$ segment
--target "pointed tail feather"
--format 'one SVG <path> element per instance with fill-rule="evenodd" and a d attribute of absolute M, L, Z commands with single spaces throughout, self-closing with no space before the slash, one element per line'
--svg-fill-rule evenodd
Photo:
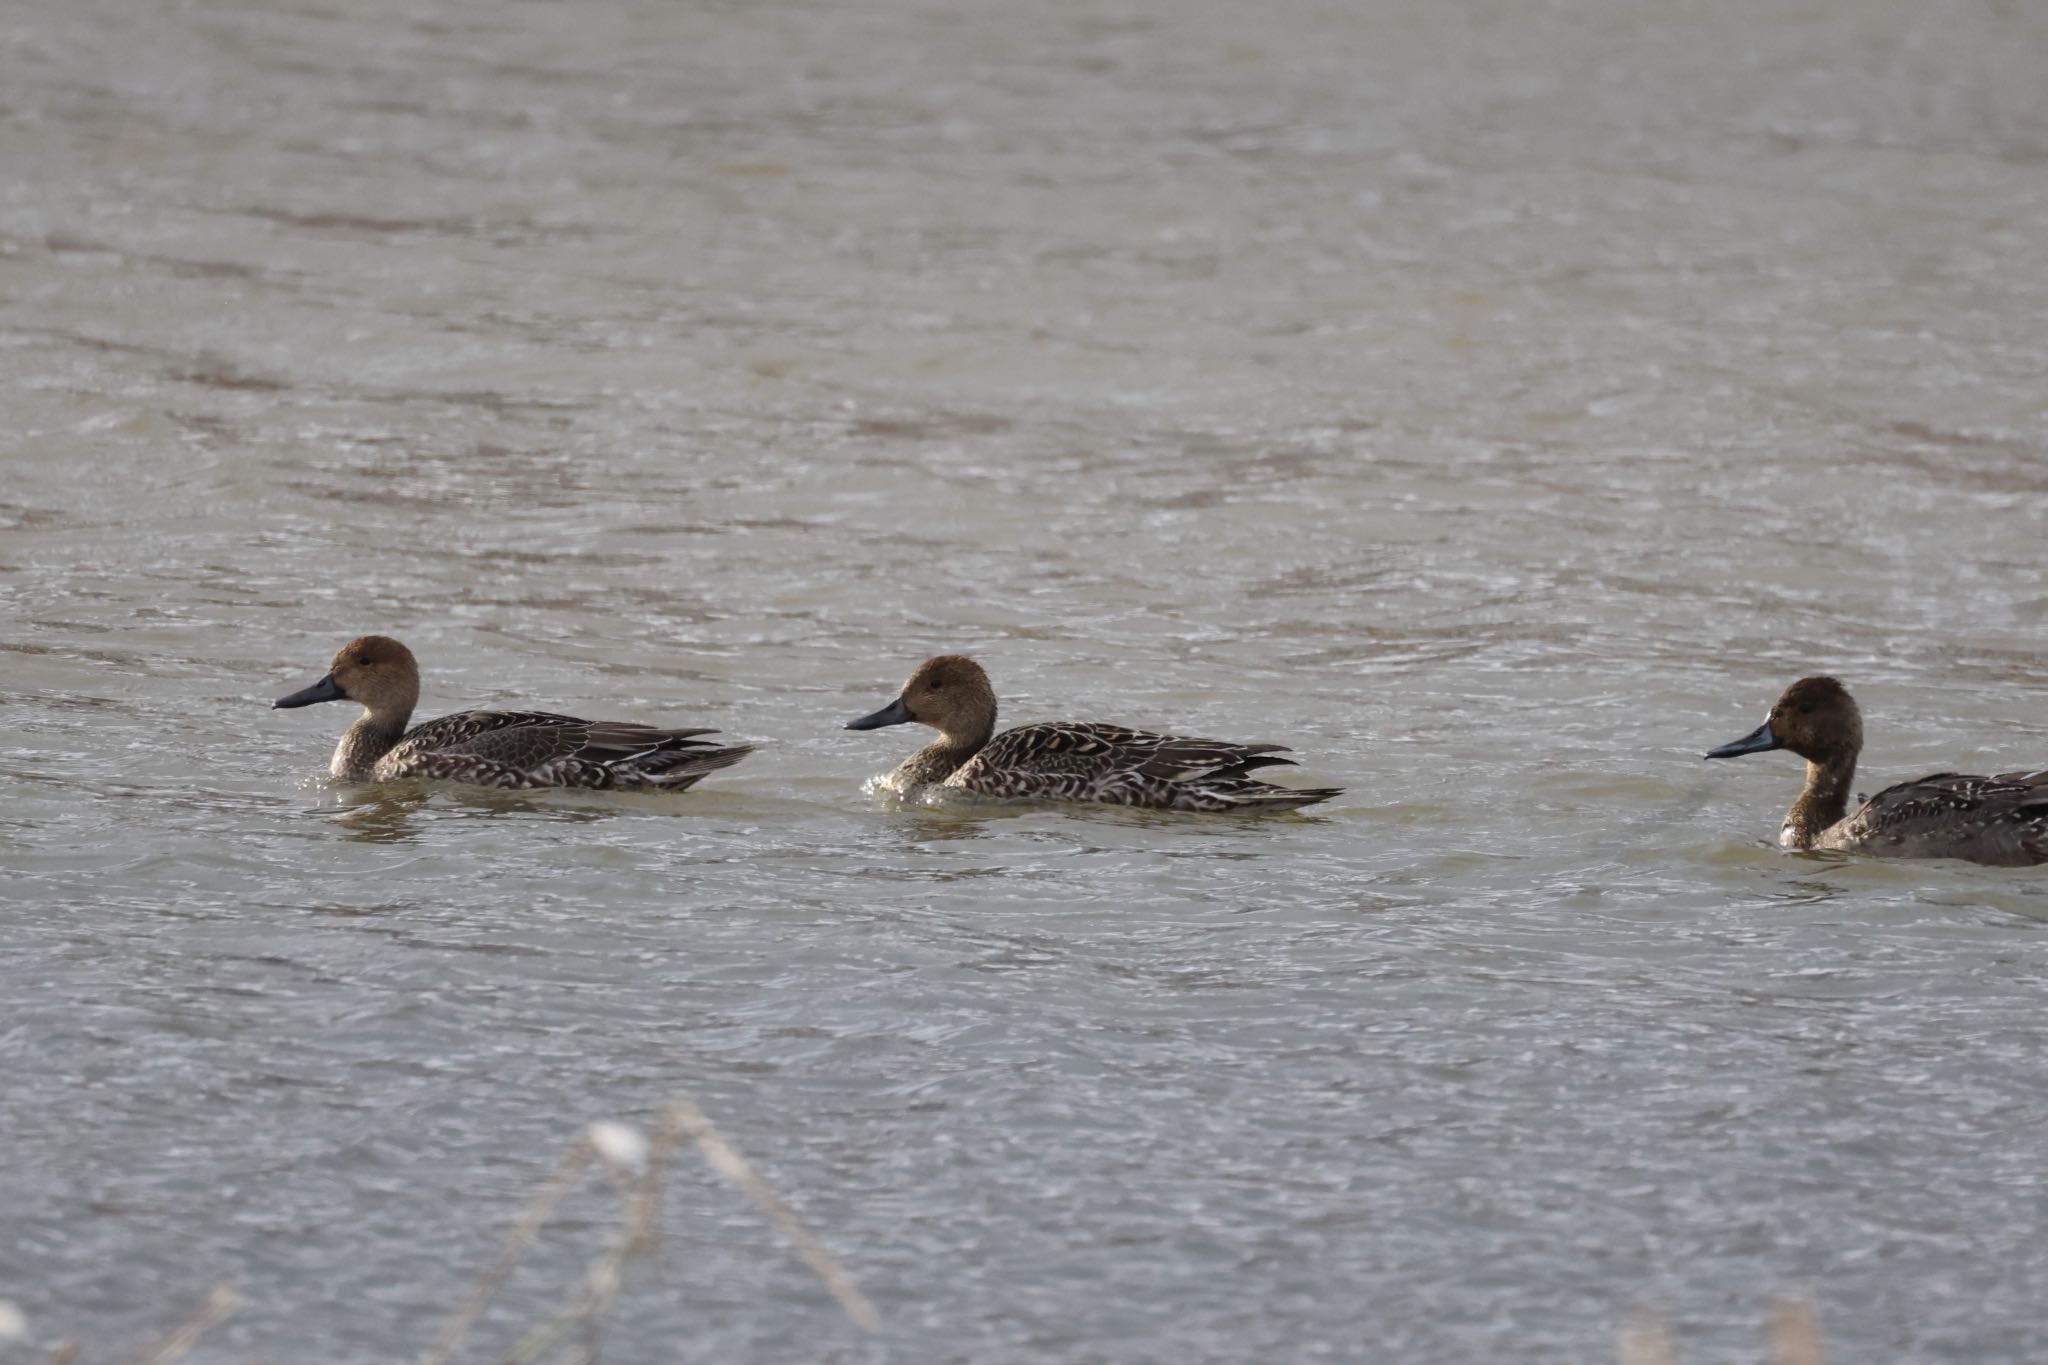
<path fill-rule="evenodd" d="M 1218 775 L 1237 776 L 1247 774 L 1256 769 L 1271 766 L 1298 766 L 1298 760 L 1270 755 L 1261 755 L 1246 758 L 1229 769 L 1227 773 Z"/>
<path fill-rule="evenodd" d="M 1276 811 L 1296 810 L 1328 800 L 1343 794 L 1344 788 L 1289 788 L 1259 783 L 1257 789 L 1240 794 L 1237 799 L 1241 810 Z"/>
<path fill-rule="evenodd" d="M 641 785 L 665 791 L 683 791 L 711 772 L 734 765 L 756 750 L 748 743 L 728 747 L 675 749 L 648 756 L 635 765 L 629 773 L 619 773 L 621 785 Z"/>

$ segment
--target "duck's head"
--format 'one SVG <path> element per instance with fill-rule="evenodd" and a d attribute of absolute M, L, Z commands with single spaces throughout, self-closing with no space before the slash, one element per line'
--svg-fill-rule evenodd
<path fill-rule="evenodd" d="M 848 723 L 847 729 L 868 730 L 912 721 L 930 726 L 951 738 L 985 738 L 993 731 L 997 710 L 995 694 L 984 670 L 972 659 L 958 655 L 940 655 L 927 660 L 911 676 L 896 699 L 879 710 Z"/>
<path fill-rule="evenodd" d="M 1833 677 L 1813 676 L 1794 683 L 1777 699 L 1765 723 L 1747 736 L 1707 752 L 1705 758 L 1722 758 L 1786 748 L 1810 762 L 1823 763 L 1845 755 L 1853 758 L 1862 748 L 1863 736 L 1859 709 L 1845 687 Z"/>
<path fill-rule="evenodd" d="M 409 714 L 418 700 L 419 676 L 415 658 L 405 645 L 388 637 L 371 635 L 353 640 L 335 655 L 329 673 L 315 684 L 273 702 L 273 709 L 296 708 L 322 702 L 344 700 L 357 702 L 374 715 Z"/>

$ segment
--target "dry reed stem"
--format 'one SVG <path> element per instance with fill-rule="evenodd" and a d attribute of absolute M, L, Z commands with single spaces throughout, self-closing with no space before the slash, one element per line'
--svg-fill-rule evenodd
<path fill-rule="evenodd" d="M 1774 1301 L 1766 1327 L 1773 1365 L 1825 1365 L 1816 1314 L 1812 1304 L 1804 1299 L 1782 1298 Z M 1617 1355 L 1621 1365 L 1677 1365 L 1677 1358 L 1666 1323 L 1660 1315 L 1649 1309 L 1638 1309 L 1617 1333 Z"/>
<path fill-rule="evenodd" d="M 684 1139 L 696 1143 L 713 1169 L 734 1182 L 794 1244 L 800 1258 L 813 1270 L 849 1317 L 866 1331 L 878 1330 L 878 1315 L 844 1270 L 743 1157 L 732 1148 L 692 1099 L 683 1095 L 666 1106 L 646 1151 L 644 1167 L 635 1179 L 597 1133 L 598 1125 L 576 1141 L 540 1190 L 488 1269 L 480 1275 L 466 1298 L 416 1365 L 446 1365 L 562 1198 L 593 1159 L 600 1161 L 608 1180 L 627 1200 L 626 1216 L 618 1237 L 589 1264 L 580 1289 L 554 1315 L 525 1332 L 503 1359 L 506 1365 L 534 1365 L 581 1327 L 584 1340 L 564 1358 L 573 1365 L 595 1365 L 606 1322 L 617 1302 L 626 1262 L 637 1253 L 659 1254 L 656 1222 L 661 1203 L 663 1177 L 677 1147 Z"/>
<path fill-rule="evenodd" d="M 646 1150 L 644 1169 L 637 1180 L 629 1180 L 627 1169 L 606 1158 L 606 1174 L 627 1198 L 627 1214 L 616 1241 L 593 1260 L 584 1277 L 584 1289 L 551 1318 L 526 1332 L 504 1358 L 505 1365 L 530 1365 L 544 1356 L 580 1324 L 584 1338 L 579 1348 L 564 1358 L 579 1365 L 595 1365 L 606 1322 L 617 1301 L 626 1261 L 634 1254 L 653 1248 L 656 1242 L 656 1216 L 659 1210 L 661 1174 L 672 1155 L 679 1133 L 665 1121 Z M 591 1144 L 602 1155 L 601 1144 Z"/>
<path fill-rule="evenodd" d="M 131 1358 L 131 1365 L 168 1365 L 190 1352 L 207 1332 L 239 1310 L 243 1300 L 232 1290 L 224 1285 L 214 1289 L 200 1306 L 187 1320 L 157 1342 Z"/>
<path fill-rule="evenodd" d="M 582 1290 L 550 1318 L 527 1330 L 502 1359 L 502 1365 L 534 1365 L 580 1327 L 584 1340 L 562 1357 L 567 1362 L 596 1362 L 605 1323 L 618 1295 L 627 1248 L 623 1239 L 594 1259 L 585 1275 Z"/>
<path fill-rule="evenodd" d="M 664 1115 L 664 1125 L 674 1121 L 683 1135 L 695 1142 L 712 1168 L 734 1182 L 794 1244 L 800 1258 L 816 1273 L 850 1318 L 870 1333 L 879 1329 L 879 1315 L 836 1260 L 794 1215 L 744 1158 L 730 1146 L 693 1101 L 686 1096 L 673 1100 Z"/>
<path fill-rule="evenodd" d="M 1616 1335 L 1617 1357 L 1621 1365 L 1676 1365 L 1676 1356 L 1667 1327 L 1661 1315 L 1647 1309 L 1637 1309 Z"/>
<path fill-rule="evenodd" d="M 476 1280 L 467 1299 L 448 1320 L 429 1349 L 419 1357 L 419 1365 L 445 1365 L 552 1212 L 596 1153 L 586 1137 L 574 1143 L 533 1199 L 521 1220 L 510 1232 L 497 1258 Z"/>
<path fill-rule="evenodd" d="M 1780 1299 L 1774 1303 L 1768 1325 L 1768 1336 L 1776 1365 L 1824 1365 L 1816 1314 L 1811 1302 L 1801 1299 Z"/>

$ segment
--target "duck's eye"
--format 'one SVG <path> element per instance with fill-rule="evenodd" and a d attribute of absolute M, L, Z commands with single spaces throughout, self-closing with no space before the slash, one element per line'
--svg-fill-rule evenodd
<path fill-rule="evenodd" d="M 1809 715 L 1813 712 L 1813 707 L 1811 703 L 1802 704 L 1797 708 L 1799 713 L 1803 715 Z"/>
<path fill-rule="evenodd" d="M 928 690 L 940 690 L 942 685 L 940 680 L 934 679 L 928 682 Z"/>
<path fill-rule="evenodd" d="M 358 656 L 354 661 L 358 666 L 367 667 L 371 665 L 372 661 L 369 656 Z"/>

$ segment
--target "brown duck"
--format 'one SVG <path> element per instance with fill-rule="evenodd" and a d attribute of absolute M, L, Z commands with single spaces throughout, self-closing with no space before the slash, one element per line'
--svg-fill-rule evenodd
<path fill-rule="evenodd" d="M 1832 677 L 1815 676 L 1796 681 L 1778 699 L 1764 724 L 1747 736 L 1707 752 L 1705 758 L 1723 758 L 1784 748 L 1807 760 L 1806 786 L 1790 809 L 1779 835 L 1779 844 L 1792 849 L 1837 849 L 1870 855 L 1919 858 L 1950 857 L 1994 865 L 2021 866 L 2048 862 L 2048 770 L 1987 775 L 1939 773 L 1886 788 L 1847 814 L 1850 789 L 1863 741 L 1860 711 L 1845 687 Z"/>
<path fill-rule="evenodd" d="M 335 656 L 329 673 L 313 685 L 273 702 L 273 708 L 294 708 L 329 701 L 355 701 L 365 709 L 336 747 L 329 769 L 335 778 L 383 781 L 424 777 L 515 789 L 555 787 L 671 791 L 686 789 L 711 771 L 730 766 L 752 751 L 752 745 L 721 746 L 696 738 L 714 731 L 664 729 L 631 722 L 595 721 L 536 711 L 464 711 L 406 728 L 419 696 L 419 670 L 410 649 L 394 639 L 367 635 L 349 643 Z"/>
<path fill-rule="evenodd" d="M 894 702 L 846 725 L 859 731 L 915 721 L 938 730 L 940 739 L 915 753 L 885 779 L 886 786 L 906 796 L 930 787 L 957 789 L 989 797 L 1097 802 L 1158 809 L 1207 812 L 1261 812 L 1297 809 L 1340 795 L 1338 788 L 1288 788 L 1254 779 L 1253 770 L 1292 763 L 1279 744 L 1242 744 L 1153 733 L 1111 725 L 1074 722 L 1037 723 L 994 734 L 998 702 L 984 670 L 967 656 L 947 655 L 930 658 L 915 671 Z"/>

